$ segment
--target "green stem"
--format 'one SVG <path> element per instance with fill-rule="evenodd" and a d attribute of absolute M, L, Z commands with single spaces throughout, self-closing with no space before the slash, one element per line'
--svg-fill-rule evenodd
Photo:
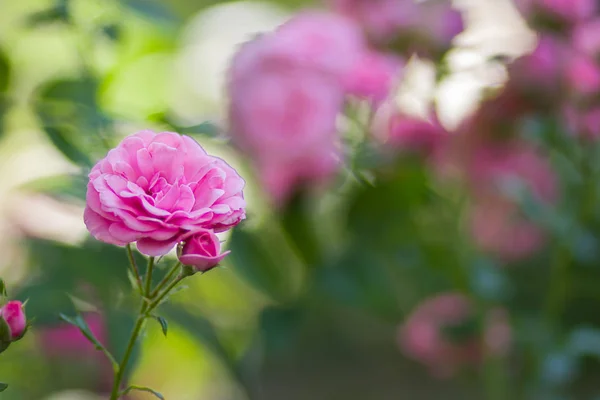
<path fill-rule="evenodd" d="M 150 295 L 149 298 L 154 298 L 165 285 L 172 279 L 174 275 L 182 265 L 180 262 L 177 262 L 171 269 L 163 279 L 158 284 L 154 289 Z"/>
<path fill-rule="evenodd" d="M 146 297 L 149 297 L 151 292 L 152 278 L 154 264 L 155 258 L 153 257 L 149 257 L 148 265 L 146 274 L 145 291 L 145 293 L 144 291 Z"/>
<path fill-rule="evenodd" d="M 165 290 L 156 297 L 149 305 L 146 311 L 146 313 L 148 313 L 152 312 L 169 293 L 176 285 L 184 279 L 187 275 L 181 274 L 178 277 L 170 283 Z"/>
<path fill-rule="evenodd" d="M 132 249 L 130 244 L 127 244 L 126 247 L 127 253 L 131 267 L 135 277 L 137 284 L 139 292 L 143 295 L 143 286 L 142 279 L 140 274 L 139 269 L 133 255 Z"/>
<path fill-rule="evenodd" d="M 116 372 L 111 394 L 110 400 L 118 400 L 120 393 L 120 388 L 124 373 L 132 353 L 134 347 L 142 329 L 145 321 L 146 316 L 147 302 L 143 299 L 140 312 L 130 338 L 123 358 Z"/>

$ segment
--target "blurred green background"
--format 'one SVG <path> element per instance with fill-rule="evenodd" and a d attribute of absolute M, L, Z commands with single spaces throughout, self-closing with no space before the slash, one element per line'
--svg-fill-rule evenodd
<path fill-rule="evenodd" d="M 557 342 L 537 314 L 540 308 L 535 293 L 545 292 L 551 252 L 511 272 L 496 268 L 494 260 L 477 252 L 464 236 L 460 198 L 445 188 L 431 191 L 431 178 L 421 164 L 408 159 L 378 188 L 356 186 L 350 179 L 340 179 L 335 191 L 316 201 L 300 197 L 281 215 L 274 214 L 252 178 L 252 172 L 225 142 L 224 71 L 236 47 L 255 33 L 271 29 L 309 1 L 113 0 L 4 0 L 0 4 L 0 272 L 14 297 L 28 301 L 27 316 L 35 318 L 33 331 L 0 358 L 0 380 L 10 384 L 2 399 L 37 400 L 99 399 L 106 390 L 106 365 L 92 350 L 78 350 L 67 357 L 63 342 L 48 339 L 47 333 L 60 328 L 58 313 L 73 314 L 75 306 L 86 315 L 100 316 L 102 334 L 115 354 L 121 353 L 134 317 L 130 312 L 125 251 L 89 239 L 82 221 L 87 169 L 125 135 L 144 128 L 173 130 L 193 136 L 210 152 L 227 158 L 247 178 L 248 220 L 226 240 L 232 252 L 222 267 L 192 279 L 160 312 L 170 323 L 166 340 L 158 324 L 150 324 L 130 375 L 132 382 L 151 387 L 175 400 L 297 399 L 352 400 L 484 399 L 482 382 L 468 373 L 450 381 L 431 378 L 423 367 L 402 357 L 397 344 L 398 328 L 407 314 L 425 297 L 446 290 L 470 291 L 490 302 L 532 311 L 520 319 L 517 341 L 528 345 L 546 364 L 528 370 L 526 361 L 511 373 L 545 388 L 572 384 L 578 362 L 553 347 Z M 415 108 L 434 96 L 445 124 L 454 125 L 477 103 L 479 91 L 498 83 L 497 71 L 483 62 L 490 53 L 522 54 L 532 36 L 507 1 L 456 1 L 469 18 L 469 28 L 452 55 L 447 78 L 434 87 L 425 66 L 416 67 L 402 101 Z M 597 256 L 596 239 L 578 241 L 584 262 Z M 581 290 L 597 301 L 595 271 L 585 270 L 581 282 L 593 287 Z M 600 352 L 600 336 L 585 330 L 586 350 Z M 367 148 L 352 161 L 359 167 L 370 162 Z M 576 385 L 586 395 L 600 392 L 583 380 Z M 538 399 L 560 399 L 540 391 Z M 149 395 L 135 393 L 131 398 L 146 399 Z M 158 263 L 163 271 L 171 260 Z M 525 295 L 515 300 L 512 290 Z"/>

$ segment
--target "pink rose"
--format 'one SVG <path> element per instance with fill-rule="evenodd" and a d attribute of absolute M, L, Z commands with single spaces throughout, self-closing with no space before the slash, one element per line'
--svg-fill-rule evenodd
<path fill-rule="evenodd" d="M 455 36 L 462 32 L 464 27 L 461 15 L 458 11 L 453 10 L 449 1 L 428 1 L 419 4 L 411 0 L 329 0 L 332 9 L 354 20 L 361 25 L 369 37 L 376 42 L 387 42 L 395 40 L 406 45 L 409 52 L 413 51 L 429 55 L 432 53 L 437 54 L 447 50 Z"/>
<path fill-rule="evenodd" d="M 387 98 L 401 78 L 400 74 L 403 64 L 402 60 L 392 55 L 371 51 L 364 54 L 362 59 L 357 63 L 346 78 L 346 89 L 349 94 L 368 99 L 376 103 L 379 103 Z"/>
<path fill-rule="evenodd" d="M 600 19 L 594 19 L 588 22 L 579 24 L 574 28 L 572 36 L 573 45 L 576 49 L 593 58 L 597 59 L 600 54 Z"/>
<path fill-rule="evenodd" d="M 444 329 L 475 322 L 475 316 L 473 307 L 469 299 L 460 293 L 444 293 L 429 299 L 418 306 L 407 319 L 399 331 L 399 343 L 402 350 L 407 356 L 426 365 L 434 376 L 445 378 L 452 376 L 462 367 L 468 365 L 475 365 L 480 364 L 486 351 L 499 356 L 506 354 L 510 348 L 511 334 L 505 311 L 498 309 L 492 310 L 486 317 L 480 333 L 475 325 L 472 332 L 466 332 L 464 338 L 453 339 L 444 333 Z"/>
<path fill-rule="evenodd" d="M 477 150 L 469 171 L 474 199 L 474 204 L 470 215 L 473 238 L 482 249 L 499 256 L 509 262 L 527 257 L 541 248 L 545 242 L 545 233 L 543 229 L 522 215 L 518 205 L 504 193 L 502 185 L 515 180 L 526 186 L 536 200 L 545 203 L 554 203 L 558 196 L 556 177 L 548 162 L 531 149 L 524 146 L 504 148 L 491 145 Z"/>
<path fill-rule="evenodd" d="M 229 254 L 229 251 L 221 253 L 220 242 L 217 236 L 212 231 L 204 230 L 195 233 L 187 238 L 185 238 L 185 243 L 179 256 L 179 261 L 184 265 L 193 267 L 200 271 L 205 272 L 211 269 L 221 262 L 222 259 Z"/>
<path fill-rule="evenodd" d="M 372 129 L 373 136 L 380 142 L 386 144 L 399 151 L 407 151 L 420 153 L 427 156 L 434 155 L 439 149 L 449 134 L 441 125 L 434 114 L 428 119 L 407 115 L 398 110 L 395 105 L 388 103 L 384 103 L 378 110 L 373 120 Z"/>
<path fill-rule="evenodd" d="M 402 27 L 410 26 L 417 23 L 419 15 L 419 6 L 412 1 L 390 0 L 329 0 L 332 9 L 343 15 L 353 19 L 358 22 L 372 39 L 379 42 L 389 40 L 394 38 Z"/>
<path fill-rule="evenodd" d="M 345 81 L 365 50 L 360 31 L 352 22 L 343 17 L 328 13 L 306 12 L 292 19 L 272 33 L 263 35 L 242 46 L 232 61 L 228 88 L 230 99 L 229 111 L 230 133 L 235 144 L 253 160 L 263 186 L 277 204 L 287 200 L 298 185 L 305 183 L 318 183 L 328 178 L 337 169 L 336 128 L 336 120 L 343 107 L 346 92 Z"/>
<path fill-rule="evenodd" d="M 23 308 L 23 304 L 19 301 L 10 301 L 0 309 L 0 315 L 4 320 L 7 324 L 10 330 L 10 335 L 12 340 L 19 339 L 23 334 L 26 328 L 26 317 Z"/>
<path fill-rule="evenodd" d="M 187 233 L 202 229 L 227 230 L 245 218 L 245 203 L 242 192 L 245 182 L 232 167 L 222 160 L 208 155 L 200 145 L 189 137 L 170 132 L 155 133 L 151 131 L 142 131 L 126 138 L 93 167 L 89 179 L 84 220 L 89 231 L 96 239 L 120 246 L 137 241 L 138 250 L 147 255 L 158 256 L 168 253 Z"/>
<path fill-rule="evenodd" d="M 597 93 L 600 89 L 600 66 L 591 58 L 582 54 L 577 54 L 570 59 L 567 71 L 567 78 L 571 86 L 578 94 L 587 95 L 591 95 Z"/>

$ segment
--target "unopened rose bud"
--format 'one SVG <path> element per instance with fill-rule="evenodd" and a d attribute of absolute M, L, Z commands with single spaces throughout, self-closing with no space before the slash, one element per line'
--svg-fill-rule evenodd
<path fill-rule="evenodd" d="M 194 267 L 197 271 L 205 272 L 216 266 L 230 251 L 221 253 L 220 243 L 218 237 L 212 231 L 206 230 L 195 233 L 186 239 L 181 251 L 179 259 L 183 265 Z"/>
<path fill-rule="evenodd" d="M 27 324 L 26 321 L 26 317 L 23 308 L 23 304 L 19 301 L 10 301 L 0 309 L 0 316 L 6 323 L 9 329 L 10 337 L 11 341 L 19 340 L 23 335 L 26 329 Z"/>

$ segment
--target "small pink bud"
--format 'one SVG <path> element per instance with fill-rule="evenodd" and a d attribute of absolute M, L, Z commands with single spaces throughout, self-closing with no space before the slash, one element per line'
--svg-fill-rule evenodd
<path fill-rule="evenodd" d="M 191 266 L 200 271 L 205 272 L 216 266 L 225 256 L 229 254 L 229 251 L 221 253 L 220 242 L 217 236 L 212 231 L 204 230 L 195 233 L 186 239 L 179 259 L 181 263 L 187 266 Z"/>
<path fill-rule="evenodd" d="M 26 328 L 26 317 L 24 312 L 22 303 L 19 301 L 10 301 L 0 309 L 0 315 L 6 322 L 10 330 L 11 340 L 19 339 L 24 332 Z"/>

